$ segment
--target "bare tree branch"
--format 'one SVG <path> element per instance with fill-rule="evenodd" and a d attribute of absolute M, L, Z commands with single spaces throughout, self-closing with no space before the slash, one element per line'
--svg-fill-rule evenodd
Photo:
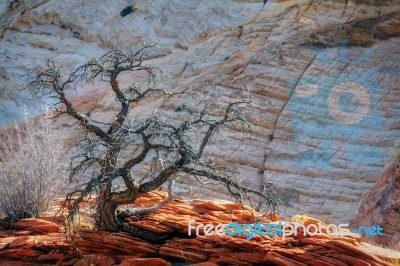
<path fill-rule="evenodd" d="M 160 209 L 170 202 L 177 198 L 189 193 L 191 193 L 191 187 L 189 192 L 185 192 L 174 194 L 173 190 L 174 180 L 172 179 L 168 179 L 168 197 L 163 200 L 160 202 L 152 206 L 144 208 L 136 208 L 132 209 L 118 210 L 118 216 L 122 218 L 127 218 L 132 216 L 143 215 L 150 213 L 152 213 Z"/>
<path fill-rule="evenodd" d="M 270 210 L 274 211 L 279 204 L 272 187 L 259 191 L 244 186 L 238 181 L 231 170 L 216 168 L 212 158 L 205 156 L 205 151 L 215 135 L 221 134 L 221 129 L 231 127 L 240 128 L 244 131 L 251 129 L 249 122 L 253 109 L 250 101 L 246 100 L 231 101 L 221 109 L 221 102 L 203 100 L 196 107 L 187 107 L 179 116 L 180 121 L 172 123 L 167 117 L 156 111 L 145 119 L 130 119 L 131 109 L 139 107 L 138 103 L 151 97 L 171 98 L 191 94 L 190 88 L 173 91 L 157 88 L 157 82 L 163 75 L 161 70 L 143 63 L 144 51 L 152 45 L 145 45 L 136 51 L 127 52 L 113 50 L 103 55 L 97 60 L 92 60 L 68 74 L 63 73 L 52 60 L 48 60 L 46 68 L 38 71 L 30 80 L 26 88 L 38 99 L 42 101 L 49 98 L 56 101 L 55 110 L 62 115 L 67 115 L 79 122 L 83 133 L 81 139 L 76 145 L 76 151 L 71 161 L 71 169 L 70 180 L 84 176 L 90 178 L 86 183 L 67 196 L 70 212 L 68 219 L 72 222 L 82 203 L 90 194 L 96 194 L 96 224 L 101 229 L 114 231 L 123 230 L 140 235 L 137 229 L 131 228 L 120 220 L 126 216 L 144 214 L 159 209 L 177 196 L 173 192 L 173 177 L 179 173 L 186 173 L 187 177 L 200 180 L 207 179 L 214 180 L 226 185 L 227 191 L 241 203 L 245 198 L 250 199 L 250 195 L 263 199 Z M 109 121 L 96 121 L 88 114 L 83 114 L 69 96 L 72 89 L 93 81 L 106 83 L 112 92 L 118 105 L 117 110 Z M 150 208 L 116 212 L 120 205 L 132 204 L 139 195 L 161 187 L 165 182 L 169 182 L 167 199 Z M 112 190 L 116 181 L 122 178 L 125 188 L 118 191 Z M 148 174 L 142 174 L 134 168 L 143 167 L 150 163 L 151 169 Z M 128 86 L 119 83 L 121 75 L 126 79 L 130 76 L 132 83 Z M 130 153 L 133 147 L 137 147 L 137 153 L 128 158 L 123 157 Z"/>

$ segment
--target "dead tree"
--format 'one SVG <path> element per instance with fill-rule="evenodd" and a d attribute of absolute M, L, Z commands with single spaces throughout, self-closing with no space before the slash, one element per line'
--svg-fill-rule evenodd
<path fill-rule="evenodd" d="M 234 124 L 248 126 L 248 118 L 251 114 L 249 109 L 250 103 L 242 100 L 230 103 L 224 108 L 216 109 L 212 104 L 205 104 L 199 112 L 187 112 L 187 116 L 181 123 L 175 124 L 169 122 L 156 111 L 142 122 L 130 118 L 131 109 L 148 97 L 170 97 L 179 95 L 188 91 L 171 92 L 157 88 L 156 83 L 162 74 L 161 70 L 143 63 L 143 54 L 148 45 L 136 51 L 126 52 L 113 50 L 103 55 L 97 60 L 93 60 L 79 67 L 71 73 L 65 74 L 49 59 L 46 68 L 39 71 L 29 80 L 27 88 L 36 97 L 42 100 L 48 97 L 58 100 L 55 106 L 57 113 L 68 115 L 78 121 L 84 136 L 78 144 L 80 152 L 72 158 L 70 179 L 89 172 L 91 178 L 79 189 L 69 194 L 68 198 L 76 196 L 70 207 L 69 217 L 71 220 L 83 199 L 90 194 L 95 192 L 97 196 L 97 209 L 95 220 L 98 228 L 111 231 L 123 230 L 130 231 L 122 221 L 124 217 L 137 214 L 144 214 L 155 210 L 174 198 L 173 186 L 174 178 L 178 173 L 186 174 L 187 178 L 210 179 L 224 183 L 231 194 L 241 203 L 244 195 L 260 196 L 272 212 L 278 204 L 273 188 L 261 191 L 243 186 L 231 172 L 218 169 L 204 154 L 206 148 L 214 134 L 222 127 Z M 79 111 L 68 96 L 67 90 L 79 84 L 98 80 L 108 83 L 120 108 L 111 121 L 97 121 L 90 116 Z M 133 203 L 141 194 L 158 188 L 168 181 L 169 197 L 156 206 L 145 209 L 121 209 L 119 206 Z M 139 72 L 146 73 L 146 83 L 135 83 L 135 78 L 130 86 L 122 86 L 118 79 L 122 75 L 132 75 Z M 154 166 L 149 177 L 144 178 L 131 169 L 142 163 L 150 163 Z M 121 153 L 127 149 L 132 149 L 131 143 L 139 140 L 141 150 L 131 158 L 122 158 Z M 126 188 L 121 191 L 113 191 L 113 181 L 122 178 Z M 152 160 L 145 159 L 152 156 L 156 158 Z"/>

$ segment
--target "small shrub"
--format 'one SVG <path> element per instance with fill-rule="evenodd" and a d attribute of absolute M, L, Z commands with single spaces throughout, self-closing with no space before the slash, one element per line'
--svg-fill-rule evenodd
<path fill-rule="evenodd" d="M 187 107 L 185 103 L 184 103 L 180 105 L 175 108 L 175 112 L 180 112 L 186 109 Z"/>
<path fill-rule="evenodd" d="M 62 185 L 65 174 L 66 166 L 62 160 L 64 155 L 63 144 L 56 132 L 49 117 L 50 115 L 47 111 L 44 117 L 40 119 L 37 123 L 26 120 L 23 125 L 16 125 L 11 129 L 2 134 L 0 139 L 0 213 L 6 214 L 12 223 L 24 218 L 34 217 L 43 212 L 46 211 L 52 198 L 59 192 Z"/>

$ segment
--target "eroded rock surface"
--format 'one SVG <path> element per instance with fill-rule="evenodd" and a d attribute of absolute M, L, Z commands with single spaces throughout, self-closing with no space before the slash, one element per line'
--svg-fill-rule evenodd
<path fill-rule="evenodd" d="M 360 211 L 354 219 L 353 224 L 355 226 L 370 226 L 380 224 L 385 224 L 385 230 L 383 236 L 374 237 L 369 235 L 370 240 L 382 243 L 400 243 L 400 237 L 399 225 L 400 217 L 400 164 L 399 158 L 395 158 L 392 163 L 387 166 L 371 190 L 361 204 Z"/>
<path fill-rule="evenodd" d="M 226 136 L 231 138 L 227 148 L 211 147 L 209 152 L 231 167 L 241 169 L 243 182 L 256 188 L 261 188 L 263 180 L 267 178 L 276 183 L 289 213 L 305 213 L 333 223 L 348 223 L 358 211 L 360 201 L 373 186 L 387 162 L 400 131 L 398 120 L 400 111 L 399 18 L 400 6 L 398 1 L 315 1 L 307 0 L 285 1 L 209 1 L 136 1 L 118 0 L 111 3 L 105 0 L 87 1 L 78 0 L 66 1 L 44 1 L 18 1 L 26 4 L 12 12 L 8 4 L 1 4 L 1 26 L 3 30 L 0 51 L 0 124 L 4 125 L 12 119 L 20 119 L 21 115 L 16 107 L 25 104 L 32 111 L 32 99 L 18 90 L 25 80 L 23 75 L 45 62 L 44 58 L 51 57 L 65 70 L 74 67 L 113 48 L 129 50 L 139 42 L 143 36 L 149 41 L 158 41 L 160 48 L 148 54 L 149 63 L 158 66 L 172 77 L 159 85 L 165 88 L 177 88 L 194 87 L 203 92 L 203 96 L 215 99 L 222 104 L 242 98 L 251 98 L 257 104 L 251 140 L 231 130 Z M 77 89 L 102 110 L 92 113 L 95 118 L 107 117 L 112 102 L 98 85 Z M 175 108 L 184 103 L 190 108 L 196 105 L 190 99 L 168 104 L 157 101 L 144 105 L 139 113 L 143 115 L 157 108 L 170 117 L 176 116 Z M 333 98 L 328 105 L 329 94 L 335 87 L 339 92 L 349 89 L 364 109 L 348 109 L 350 119 L 341 113 L 339 100 L 344 100 L 344 106 L 355 104 L 351 99 Z M 219 196 L 229 198 L 227 190 L 213 185 L 203 187 L 201 195 L 214 198 L 217 192 Z M 119 12 L 131 5 L 133 12 L 122 17 Z M 347 48 L 338 45 L 342 39 L 347 40 Z M 63 127 L 63 135 L 70 135 L 70 131 Z M 65 119 L 61 123 L 72 124 L 71 120 Z M 191 184 L 196 189 L 201 184 Z"/>
<path fill-rule="evenodd" d="M 199 235 L 188 237 L 188 221 L 196 218 L 196 224 L 226 224 L 234 222 L 249 223 L 252 218 L 251 212 L 257 217 L 258 213 L 248 207 L 243 208 L 234 202 L 224 201 L 211 201 L 197 199 L 187 203 L 183 198 L 179 198 L 154 213 L 138 217 L 131 217 L 126 219 L 130 224 L 162 236 L 167 233 L 171 236 L 161 244 L 152 244 L 123 232 L 115 233 L 82 229 L 72 237 L 71 241 L 67 241 L 63 233 L 53 233 L 53 230 L 47 231 L 26 231 L 45 223 L 43 219 L 51 220 L 49 216 L 38 219 L 23 220 L 19 222 L 19 230 L 0 233 L 0 263 L 21 263 L 13 265 L 35 265 L 39 264 L 60 265 L 149 265 L 170 265 L 170 262 L 205 263 L 200 265 L 258 265 L 262 264 L 275 265 L 391 265 L 385 261 L 389 257 L 378 257 L 363 250 L 360 236 L 351 233 L 346 236 L 329 236 L 325 234 L 305 234 L 299 229 L 296 235 L 287 236 L 284 240 L 281 236 L 255 236 L 248 242 L 245 235 L 237 236 L 219 235 L 205 236 L 203 230 L 199 230 Z M 143 207 L 156 204 L 167 197 L 167 193 L 158 191 L 144 194 L 132 207 Z M 305 225 L 322 223 L 321 221 L 307 217 L 303 217 L 302 221 L 296 221 Z M 263 224 L 277 222 L 278 217 L 271 216 L 262 220 Z M 52 219 L 54 226 L 62 227 L 59 219 Z M 392 259 L 397 254 L 393 250 Z M 86 223 L 79 226 L 87 227 Z M 24 236 L 18 236 L 22 231 Z"/>

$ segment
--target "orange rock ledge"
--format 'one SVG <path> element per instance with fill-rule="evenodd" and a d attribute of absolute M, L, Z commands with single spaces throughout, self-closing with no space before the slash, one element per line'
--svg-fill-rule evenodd
<path fill-rule="evenodd" d="M 360 249 L 361 237 L 353 234 L 345 237 L 322 235 L 305 236 L 300 232 L 295 236 L 283 238 L 279 236 L 255 236 L 250 240 L 245 240 L 246 236 L 215 235 L 206 237 L 202 229 L 197 237 L 188 237 L 188 221 L 195 218 L 196 224 L 226 224 L 237 221 L 243 223 L 251 221 L 258 213 L 249 208 L 244 209 L 239 205 L 232 202 L 223 201 L 194 200 L 187 202 L 181 198 L 168 204 L 156 212 L 140 217 L 127 217 L 126 222 L 133 226 L 139 227 L 159 235 L 167 235 L 171 237 L 161 244 L 150 243 L 123 232 L 115 233 L 94 230 L 82 229 L 69 240 L 65 237 L 63 219 L 52 217 L 44 217 L 33 219 L 24 219 L 15 224 L 12 231 L 0 231 L 0 265 L 72 265 L 76 266 L 85 265 L 119 265 L 123 266 L 134 265 L 171 265 L 171 262 L 184 262 L 188 264 L 207 265 L 302 265 L 329 266 L 336 265 L 340 266 L 353 265 L 368 266 L 391 265 L 383 260 Z M 154 191 L 145 194 L 135 202 L 134 207 L 151 206 L 167 197 L 166 192 Z M 305 218 L 300 222 L 307 225 L 311 223 L 316 224 L 321 221 L 310 218 Z M 261 220 L 263 224 L 275 221 L 279 218 L 274 215 Z"/>

